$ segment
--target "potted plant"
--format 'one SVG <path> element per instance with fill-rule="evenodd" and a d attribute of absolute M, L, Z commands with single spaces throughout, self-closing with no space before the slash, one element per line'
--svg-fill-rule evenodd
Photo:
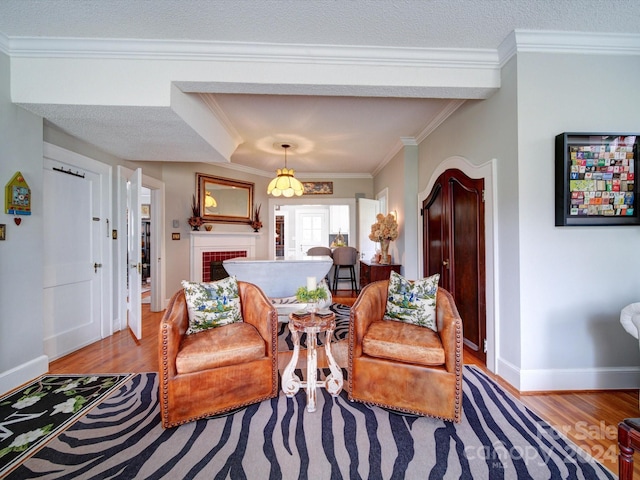
<path fill-rule="evenodd" d="M 314 289 L 310 289 L 306 286 L 302 286 L 297 289 L 296 294 L 296 299 L 301 303 L 307 303 L 307 310 L 313 312 L 317 311 L 318 304 L 320 300 L 327 300 L 327 291 L 322 286 L 318 286 Z"/>

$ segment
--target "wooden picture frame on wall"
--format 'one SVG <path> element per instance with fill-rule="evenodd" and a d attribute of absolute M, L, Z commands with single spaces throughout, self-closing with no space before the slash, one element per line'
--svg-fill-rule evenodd
<path fill-rule="evenodd" d="M 198 204 L 200 208 L 200 217 L 206 222 L 229 223 L 244 223 L 248 224 L 252 223 L 254 190 L 254 183 L 209 175 L 201 173 L 196 173 L 196 181 Z"/>
<path fill-rule="evenodd" d="M 322 182 L 301 182 L 304 188 L 303 195 L 322 195 L 333 194 L 333 181 L 324 181 Z"/>

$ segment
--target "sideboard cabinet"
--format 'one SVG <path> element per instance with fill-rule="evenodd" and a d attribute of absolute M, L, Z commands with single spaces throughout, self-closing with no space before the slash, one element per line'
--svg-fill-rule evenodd
<path fill-rule="evenodd" d="M 386 265 L 374 263 L 366 260 L 360 260 L 360 288 L 361 288 L 368 284 L 376 281 L 389 279 L 391 271 L 395 271 L 396 273 L 400 274 L 401 265 L 397 264 L 390 264 Z"/>

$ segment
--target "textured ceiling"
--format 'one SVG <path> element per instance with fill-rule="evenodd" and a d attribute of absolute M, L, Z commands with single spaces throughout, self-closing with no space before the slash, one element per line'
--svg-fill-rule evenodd
<path fill-rule="evenodd" d="M 401 47 L 484 48 L 495 49 L 513 29 L 638 33 L 639 23 L 637 0 L 363 0 L 338 1 L 334 0 L 289 1 L 256 0 L 38 0 L 1 0 L 0 31 L 9 36 L 62 36 L 69 37 L 206 40 L 259 43 L 397 46 Z"/>
<path fill-rule="evenodd" d="M 457 49 L 494 52 L 514 29 L 640 34 L 640 1 L 634 0 L 357 0 L 347 1 L 197 0 L 0 0 L 0 38 L 11 56 L 12 42 L 29 37 L 87 39 L 138 39 L 269 44 L 397 47 L 404 49 L 445 49 L 443 53 Z M 231 158 L 231 163 L 267 173 L 282 165 L 282 158 L 274 144 L 290 141 L 298 146 L 290 155 L 290 166 L 307 173 L 332 172 L 338 174 L 373 173 L 398 150 L 401 137 L 419 137 L 447 107 L 446 93 L 438 99 L 384 98 L 384 91 L 371 88 L 380 98 L 344 96 L 336 90 L 323 90 L 318 95 L 262 95 L 237 83 L 229 88 L 198 90 L 203 84 L 185 77 L 179 83 L 184 92 L 201 93 L 219 107 L 219 113 L 242 140 Z M 151 106 L 49 104 L 42 102 L 23 106 L 47 119 L 52 125 L 126 160 L 206 161 L 217 156 L 213 148 L 169 107 Z M 290 85 L 288 93 L 295 92 L 296 85 Z M 465 98 L 482 98 L 476 93 Z M 458 92 L 451 88 L 451 99 Z"/>

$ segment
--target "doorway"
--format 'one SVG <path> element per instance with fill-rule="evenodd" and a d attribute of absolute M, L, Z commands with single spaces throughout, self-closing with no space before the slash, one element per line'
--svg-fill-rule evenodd
<path fill-rule="evenodd" d="M 309 199 L 270 199 L 269 204 L 270 217 L 272 220 L 268 222 L 269 236 L 274 239 L 270 246 L 269 258 L 294 258 L 305 254 L 308 249 L 314 246 L 324 246 L 329 247 L 339 237 L 348 245 L 355 246 L 354 241 L 356 228 L 355 223 L 355 199 L 314 199 L 311 204 Z"/>
<path fill-rule="evenodd" d="M 143 186 L 141 190 L 141 261 L 142 265 L 141 278 L 141 300 L 143 304 L 151 304 L 151 285 L 155 271 L 151 261 L 151 214 L 151 190 Z"/>
<path fill-rule="evenodd" d="M 138 216 L 142 227 L 142 220 L 149 220 L 149 270 L 152 280 L 149 293 L 150 312 L 163 311 L 166 305 L 166 281 L 164 271 L 165 245 L 164 234 L 164 203 L 165 188 L 163 182 L 143 174 L 141 174 L 141 189 L 148 189 L 149 196 L 143 198 L 148 198 L 148 218 L 142 219 L 146 214 L 146 208 L 141 210 Z M 134 171 L 124 166 L 118 166 L 116 189 L 117 240 L 115 270 L 116 279 L 115 300 L 117 315 L 115 322 L 116 330 L 127 328 L 128 310 L 128 296 L 129 292 L 128 283 L 128 240 L 127 181 Z M 140 247 L 142 242 L 140 237 L 132 240 Z M 139 203 L 147 205 L 144 200 Z"/>
<path fill-rule="evenodd" d="M 423 271 L 426 276 L 440 273 L 440 286 L 452 293 L 463 321 L 464 343 L 480 359 L 486 363 L 486 315 L 485 232 L 484 195 L 484 178 L 472 179 L 458 169 L 448 169 L 437 178 L 427 198 L 423 200 L 421 213 L 423 218 Z"/>

